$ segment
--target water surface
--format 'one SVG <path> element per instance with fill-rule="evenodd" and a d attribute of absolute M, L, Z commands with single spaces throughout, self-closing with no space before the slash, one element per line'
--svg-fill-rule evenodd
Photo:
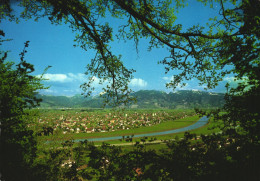
<path fill-rule="evenodd" d="M 209 118 L 206 116 L 205 116 L 201 118 L 195 123 L 186 127 L 165 131 L 149 133 L 140 134 L 136 135 L 134 135 L 134 138 L 141 137 L 152 136 L 156 136 L 170 134 L 184 132 L 199 128 L 207 124 Z M 80 139 L 76 139 L 73 141 L 77 142 L 84 141 L 86 140 L 95 142 L 96 141 L 102 141 L 115 140 L 122 139 L 122 136 L 115 136 L 113 137 L 104 137 L 98 138 Z"/>

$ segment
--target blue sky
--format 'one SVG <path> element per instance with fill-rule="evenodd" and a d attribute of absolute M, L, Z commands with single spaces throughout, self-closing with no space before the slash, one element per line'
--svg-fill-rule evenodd
<path fill-rule="evenodd" d="M 54 25 L 46 18 L 42 18 L 37 22 L 30 20 L 26 21 L 21 19 L 19 24 L 5 20 L 1 22 L 0 27 L 6 34 L 5 38 L 10 38 L 14 40 L 3 43 L 2 50 L 10 50 L 9 56 L 9 60 L 14 61 L 19 61 L 19 54 L 22 50 L 25 42 L 29 40 L 30 44 L 26 56 L 27 61 L 35 65 L 35 70 L 34 75 L 40 75 L 48 65 L 52 66 L 44 76 L 49 81 L 44 81 L 45 85 L 52 86 L 47 90 L 42 90 L 40 93 L 54 95 L 63 95 L 70 96 L 82 93 L 82 90 L 78 87 L 88 79 L 84 74 L 87 65 L 95 54 L 94 50 L 83 51 L 80 47 L 73 48 L 75 35 L 67 25 Z M 169 53 L 166 48 L 153 49 L 152 51 L 147 51 L 148 47 L 148 40 L 142 39 L 139 43 L 139 51 L 137 54 L 134 42 L 131 41 L 126 43 L 116 40 L 110 45 L 115 54 L 122 54 L 122 59 L 125 63 L 126 67 L 135 69 L 134 78 L 130 83 L 130 87 L 135 91 L 142 90 L 162 90 L 168 92 L 172 89 L 166 89 L 165 84 L 170 81 L 174 72 L 165 75 L 165 71 L 163 65 L 158 65 L 158 61 L 169 55 Z M 180 11 L 178 16 L 177 23 L 182 23 L 185 28 L 197 24 L 205 24 L 208 18 L 213 15 L 217 15 L 218 11 L 218 5 L 216 4 L 213 9 L 209 10 L 210 9 L 192 0 L 189 6 Z M 205 86 L 199 86 L 197 80 L 193 79 L 192 81 L 187 82 L 187 86 L 183 87 L 177 87 L 177 90 L 203 90 Z M 221 92 L 225 91 L 224 86 L 226 82 L 232 83 L 234 81 L 233 77 L 227 77 L 214 89 L 208 91 Z M 101 86 L 97 84 L 98 80 L 97 77 L 94 85 L 96 88 L 96 95 L 101 91 Z M 111 24 L 117 24 L 116 20 L 109 19 Z M 19 7 L 13 6 L 15 11 L 19 11 Z"/>

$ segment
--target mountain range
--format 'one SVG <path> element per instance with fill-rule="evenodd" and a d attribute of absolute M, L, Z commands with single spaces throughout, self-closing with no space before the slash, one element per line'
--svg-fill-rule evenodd
<path fill-rule="evenodd" d="M 215 93 L 202 91 L 182 90 L 180 91 L 167 93 L 162 91 L 150 90 L 141 90 L 131 94 L 137 98 L 137 103 L 133 104 L 128 108 L 158 108 L 179 109 L 202 108 L 215 108 L 223 106 L 224 102 L 224 94 L 220 93 Z M 103 99 L 99 96 L 94 96 L 85 98 L 84 96 L 80 95 L 76 95 L 71 97 L 63 96 L 58 96 L 44 95 L 38 94 L 37 97 L 42 99 L 40 108 L 101 108 L 103 105 Z"/>

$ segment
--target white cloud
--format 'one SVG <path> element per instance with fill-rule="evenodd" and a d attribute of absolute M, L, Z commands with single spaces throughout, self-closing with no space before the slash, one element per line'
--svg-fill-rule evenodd
<path fill-rule="evenodd" d="M 196 85 L 198 86 L 194 86 L 193 85 L 194 89 L 201 90 L 210 90 L 206 88 L 208 87 L 205 85 Z"/>
<path fill-rule="evenodd" d="M 52 74 L 46 73 L 48 74 L 44 74 L 43 77 L 44 79 L 48 79 L 45 81 L 49 82 L 66 83 L 76 82 L 80 83 L 87 82 L 90 80 L 85 76 L 87 75 L 80 73 L 73 74 L 75 73 L 59 74 Z M 147 86 L 147 82 L 144 80 L 139 78 L 135 78 L 130 81 L 129 85 L 133 87 L 145 87 Z M 93 82 L 93 86 L 98 86 L 100 82 L 100 79 L 94 76 L 95 77 L 92 77 Z M 108 81 L 103 82 L 103 86 L 104 85 L 108 83 Z M 40 77 L 40 75 L 37 76 Z"/>
<path fill-rule="evenodd" d="M 139 78 L 135 78 L 131 80 L 129 84 L 129 86 L 134 87 L 142 87 L 142 88 L 147 86 L 148 83 L 144 80 Z"/>
<path fill-rule="evenodd" d="M 181 86 L 183 85 L 179 83 L 176 87 L 176 90 L 192 90 L 192 89 L 187 82 L 185 85 L 186 86 Z"/>
<path fill-rule="evenodd" d="M 42 89 L 41 92 L 49 94 L 53 93 L 57 93 L 56 92 L 55 90 L 47 89 Z"/>
<path fill-rule="evenodd" d="M 91 78 L 93 82 L 92 83 L 94 87 L 99 86 L 100 86 L 100 79 L 97 77 L 94 76 Z M 107 85 L 108 83 L 107 79 L 104 83 L 103 81 L 103 85 Z"/>
<path fill-rule="evenodd" d="M 163 80 L 168 81 L 172 81 L 174 77 L 175 76 L 170 76 L 172 77 L 162 77 Z"/>
<path fill-rule="evenodd" d="M 248 82 L 248 78 L 247 77 L 243 77 L 240 79 L 238 79 L 234 77 L 226 77 L 222 80 L 225 82 L 229 83 L 230 86 L 234 88 L 235 87 L 237 87 L 239 83 L 242 83 L 247 84 Z"/>
<path fill-rule="evenodd" d="M 68 77 L 74 80 L 79 81 L 81 82 L 86 81 L 86 75 L 81 73 L 79 73 L 75 74 L 71 73 L 66 74 L 68 75 Z"/>
<path fill-rule="evenodd" d="M 42 78 L 47 80 L 42 81 L 45 86 L 50 86 L 49 89 L 39 91 L 43 94 L 56 95 L 64 95 L 69 96 L 77 94 L 82 93 L 82 89 L 79 86 L 88 80 L 86 75 L 81 73 L 71 73 L 61 74 L 57 74 L 45 73 Z M 37 77 L 41 77 L 41 75 L 37 75 Z"/>
<path fill-rule="evenodd" d="M 85 74 L 79 73 L 56 74 L 54 74 L 48 73 L 43 75 L 43 79 L 49 79 L 42 82 L 47 86 L 50 86 L 50 88 L 46 90 L 42 90 L 41 93 L 45 94 L 58 95 L 69 95 L 67 96 L 74 95 L 80 93 L 82 93 L 82 89 L 80 87 L 82 84 L 89 81 L 89 79 Z M 138 89 L 147 87 L 148 83 L 144 80 L 139 78 L 135 78 L 130 81 L 129 86 L 133 89 Z M 100 84 L 100 79 L 94 76 L 92 79 L 93 80 L 92 85 L 95 89 L 96 92 L 101 92 L 103 87 L 104 87 L 109 83 L 108 80 L 107 80 Z M 36 76 L 40 78 L 40 75 Z"/>
<path fill-rule="evenodd" d="M 75 81 L 79 82 L 83 82 L 86 81 L 86 77 L 85 74 L 79 73 L 75 74 L 71 73 L 65 74 L 53 74 L 47 73 L 43 75 L 43 78 L 48 80 L 45 81 L 54 82 L 66 83 Z M 36 76 L 39 77 L 40 77 L 40 75 Z"/>
<path fill-rule="evenodd" d="M 238 79 L 234 77 L 226 77 L 222 80 L 230 83 L 233 82 L 247 82 L 248 80 L 248 78 L 247 77 L 243 77 L 240 79 Z"/>
<path fill-rule="evenodd" d="M 231 83 L 229 82 L 234 82 L 235 81 L 235 77 L 226 77 L 222 80 L 227 82 Z"/>
<path fill-rule="evenodd" d="M 47 74 L 49 73 L 45 74 L 44 73 L 43 78 L 49 80 L 47 81 L 56 82 L 67 82 L 72 80 L 70 79 L 69 78 L 66 74 Z"/>

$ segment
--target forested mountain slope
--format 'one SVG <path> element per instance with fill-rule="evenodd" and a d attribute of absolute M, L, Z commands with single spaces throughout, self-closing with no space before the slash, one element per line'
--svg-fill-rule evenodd
<path fill-rule="evenodd" d="M 197 107 L 200 108 L 204 108 L 221 107 L 224 103 L 224 94 L 218 93 L 213 93 L 201 91 L 195 91 L 185 90 L 174 92 L 167 93 L 162 91 L 148 90 L 142 90 L 131 94 L 137 98 L 137 102 L 129 107 L 132 108 L 169 108 L 173 109 L 184 108 L 193 108 Z M 86 98 L 80 95 L 76 95 L 71 97 L 63 96 L 38 95 L 38 97 L 42 99 L 41 107 L 46 108 L 62 108 L 60 107 L 69 108 L 77 108 L 81 107 L 94 108 L 101 108 L 103 104 L 103 100 L 99 96 L 95 96 Z"/>

